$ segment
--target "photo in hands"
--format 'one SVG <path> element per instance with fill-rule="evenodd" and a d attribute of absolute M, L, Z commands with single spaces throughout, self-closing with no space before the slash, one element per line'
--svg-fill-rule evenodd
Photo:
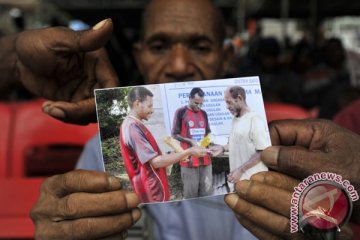
<path fill-rule="evenodd" d="M 120 178 L 122 183 L 122 188 L 136 192 L 143 203 L 171 201 L 225 194 L 234 191 L 234 183 L 243 179 L 248 179 L 254 174 L 261 171 L 266 171 L 267 167 L 259 160 L 260 152 L 271 144 L 266 118 L 260 84 L 258 77 L 238 78 L 125 87 L 95 90 L 96 103 L 103 159 L 105 171 Z"/>

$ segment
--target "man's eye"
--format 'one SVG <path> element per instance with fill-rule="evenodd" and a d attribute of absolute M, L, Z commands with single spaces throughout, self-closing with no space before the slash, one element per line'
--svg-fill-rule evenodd
<path fill-rule="evenodd" d="M 162 53 L 168 49 L 168 46 L 166 44 L 162 43 L 154 43 L 149 46 L 150 51 L 152 51 L 154 53 Z"/>
<path fill-rule="evenodd" d="M 191 47 L 191 48 L 196 51 L 200 53 L 205 54 L 209 53 L 211 51 L 211 47 L 209 45 L 205 44 L 196 44 Z"/>

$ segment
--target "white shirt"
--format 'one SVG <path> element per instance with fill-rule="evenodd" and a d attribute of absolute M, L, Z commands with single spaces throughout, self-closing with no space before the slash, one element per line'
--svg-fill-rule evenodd
<path fill-rule="evenodd" d="M 243 165 L 247 161 L 259 150 L 262 150 L 266 148 L 271 145 L 268 128 L 265 122 L 256 112 L 251 111 L 240 117 L 234 117 L 232 123 L 232 127 L 229 138 L 229 155 L 230 171 L 231 171 Z M 261 162 L 260 162 L 249 169 L 242 175 L 241 179 L 248 179 L 254 174 L 261 171 L 266 171 L 269 169 Z"/>

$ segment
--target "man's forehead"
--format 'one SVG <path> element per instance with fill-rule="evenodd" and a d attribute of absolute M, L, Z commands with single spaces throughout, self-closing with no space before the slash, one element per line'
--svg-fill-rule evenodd
<path fill-rule="evenodd" d="M 152 9 L 145 20 L 144 39 L 146 40 L 156 35 L 163 35 L 168 37 L 177 38 L 190 38 L 193 36 L 205 36 L 212 40 L 215 38 L 215 27 L 214 18 L 210 16 L 214 14 L 207 13 L 198 9 L 193 9 L 189 8 L 185 10 L 182 8 L 169 8 L 161 9 L 160 7 Z M 153 13 L 157 10 L 156 14 Z"/>
<path fill-rule="evenodd" d="M 199 100 L 203 100 L 205 98 L 200 96 L 199 96 L 197 92 L 192 99 L 191 97 L 191 99 L 199 101 Z"/>

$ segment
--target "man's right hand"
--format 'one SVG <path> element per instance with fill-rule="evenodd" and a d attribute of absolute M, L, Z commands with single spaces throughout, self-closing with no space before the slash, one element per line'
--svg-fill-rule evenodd
<path fill-rule="evenodd" d="M 126 237 L 126 230 L 134 224 L 141 217 L 141 211 L 136 207 L 140 203 L 136 194 L 121 190 L 121 186 L 120 179 L 110 176 L 105 173 L 92 171 L 77 170 L 68 173 L 51 177 L 46 180 L 42 185 L 39 200 L 33 208 L 31 212 L 31 216 L 36 228 L 35 239 L 122 239 Z"/>
<path fill-rule="evenodd" d="M 196 146 L 189 148 L 189 151 L 191 156 L 202 157 L 206 155 L 207 153 L 207 149 L 202 147 Z"/>

